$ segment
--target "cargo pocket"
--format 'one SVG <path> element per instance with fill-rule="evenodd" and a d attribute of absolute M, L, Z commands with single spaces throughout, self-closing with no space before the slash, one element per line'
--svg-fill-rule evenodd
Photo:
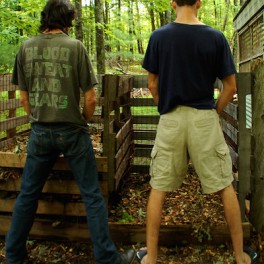
<path fill-rule="evenodd" d="M 156 150 L 155 145 L 152 149 L 151 154 L 150 169 L 150 171 L 149 172 L 151 177 L 153 177 L 155 174 L 156 170 L 157 170 L 155 165 L 156 163 L 155 164 L 155 159 L 157 155 L 157 148 Z"/>
<path fill-rule="evenodd" d="M 230 155 L 228 146 L 224 143 L 224 144 L 217 145 L 215 149 L 216 151 L 217 157 L 219 158 L 220 170 L 223 177 L 229 177 L 232 173 L 232 162 L 231 157 Z"/>

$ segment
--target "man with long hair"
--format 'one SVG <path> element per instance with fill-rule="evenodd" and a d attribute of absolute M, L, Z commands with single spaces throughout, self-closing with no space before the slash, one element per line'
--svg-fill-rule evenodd
<path fill-rule="evenodd" d="M 69 0 L 49 0 L 41 14 L 40 35 L 31 38 L 22 44 L 16 58 L 12 82 L 20 88 L 21 102 L 30 118 L 31 130 L 29 141 L 27 147 L 27 157 L 22 177 L 21 189 L 16 201 L 9 231 L 6 238 L 6 255 L 9 264 L 20 264 L 27 259 L 26 240 L 33 224 L 38 202 L 42 189 L 53 166 L 58 156 L 62 153 L 67 161 L 77 182 L 86 209 L 88 225 L 93 246 L 96 263 L 119 264 L 125 264 L 132 263 L 135 257 L 135 253 L 132 249 L 119 254 L 113 242 L 110 238 L 106 205 L 100 190 L 98 175 L 94 153 L 86 122 L 91 119 L 95 110 L 96 102 L 96 95 L 94 86 L 98 83 L 85 47 L 81 42 L 68 36 L 69 30 L 75 17 L 75 11 Z M 79 108 L 80 96 L 80 89 L 84 95 L 84 105 L 82 113 Z"/>

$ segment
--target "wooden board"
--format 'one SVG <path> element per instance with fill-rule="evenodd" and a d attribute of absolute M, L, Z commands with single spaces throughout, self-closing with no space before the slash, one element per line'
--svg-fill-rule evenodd
<path fill-rule="evenodd" d="M 69 223 L 65 222 L 53 228 L 53 220 L 45 220 L 35 219 L 34 223 L 29 236 L 30 239 L 47 239 L 45 240 L 55 239 L 77 241 L 90 239 L 89 231 L 86 224 L 74 223 Z M 129 224 L 109 223 L 111 239 L 117 243 L 127 244 L 142 243 L 146 243 L 146 230 L 145 225 L 137 224 Z M 199 244 L 198 240 L 192 235 L 193 229 L 191 225 L 183 224 L 182 225 L 164 226 L 160 227 L 159 245 L 164 246 L 174 246 L 178 244 L 188 244 L 192 243 Z M 227 226 L 225 224 L 217 226 L 211 228 L 211 232 L 212 240 L 207 240 L 205 236 L 203 243 L 219 245 L 224 244 L 228 241 L 230 241 L 230 234 Z M 9 228 L 10 222 L 10 216 L 0 216 L 0 236 L 5 236 Z M 243 224 L 243 235 L 245 241 L 249 240 L 251 225 L 247 222 Z"/>
<path fill-rule="evenodd" d="M 21 107 L 20 99 L 10 99 L 6 101 L 0 101 L 0 111 L 8 110 L 13 109 L 15 109 Z"/>
<path fill-rule="evenodd" d="M 17 128 L 15 127 L 25 124 L 29 123 L 28 122 L 28 116 L 19 116 L 21 117 L 17 117 L 9 118 L 5 120 L 0 121 L 0 131 L 11 130 L 9 129 Z"/>
<path fill-rule="evenodd" d="M 75 180 L 57 179 L 52 180 L 54 179 L 50 180 L 47 180 L 42 191 L 42 193 L 58 194 L 65 194 L 80 195 L 80 191 L 78 185 L 77 185 Z M 11 178 L 6 181 L 0 181 L 0 191 L 13 192 L 19 192 L 20 190 L 21 182 L 21 178 L 11 179 Z M 100 185 L 103 196 L 107 197 L 108 195 L 108 190 L 107 181 L 100 180 Z"/>
<path fill-rule="evenodd" d="M 56 200 L 53 197 L 53 199 L 49 201 L 43 200 L 39 200 L 38 204 L 38 208 L 36 214 L 43 215 L 49 215 L 70 216 L 86 216 L 86 212 L 84 204 L 81 202 L 64 202 Z M 12 213 L 16 199 L 15 198 L 11 199 L 6 199 L 0 198 L 0 213 Z"/>
<path fill-rule="evenodd" d="M 15 91 L 17 88 L 17 86 L 11 84 L 11 79 L 12 75 L 10 74 L 6 74 L 4 75 L 0 75 L 0 92 L 7 91 Z"/>
<path fill-rule="evenodd" d="M 1 152 L 0 150 L 0 167 L 5 167 L 22 168 L 24 167 L 26 158 L 26 154 L 17 154 L 9 152 Z M 98 171 L 101 172 L 107 172 L 108 166 L 107 161 L 107 157 L 96 157 Z M 53 168 L 55 170 L 70 170 L 70 169 L 66 161 L 63 157 L 59 157 Z"/>

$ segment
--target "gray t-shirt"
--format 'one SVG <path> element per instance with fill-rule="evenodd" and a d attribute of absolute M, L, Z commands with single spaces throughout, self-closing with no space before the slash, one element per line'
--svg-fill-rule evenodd
<path fill-rule="evenodd" d="M 71 123 L 78 126 L 87 126 L 86 122 L 81 114 L 79 105 L 80 99 L 80 89 L 84 92 L 98 84 L 89 58 L 86 49 L 82 43 L 78 40 L 71 38 L 63 33 L 59 34 L 43 34 L 33 37 L 22 44 L 16 58 L 12 79 L 12 83 L 19 86 L 20 89 L 28 92 L 29 96 L 31 111 L 30 122 L 53 123 Z"/>

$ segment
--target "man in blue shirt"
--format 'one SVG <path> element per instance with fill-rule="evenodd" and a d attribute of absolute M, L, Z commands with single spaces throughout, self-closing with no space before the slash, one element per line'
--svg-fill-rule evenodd
<path fill-rule="evenodd" d="M 147 208 L 147 250 L 140 250 L 137 255 L 141 263 L 155 264 L 157 260 L 159 230 L 161 221 L 161 214 L 166 192 L 175 190 L 180 187 L 187 172 L 188 157 L 190 157 L 201 182 L 204 193 L 219 193 L 222 199 L 225 216 L 231 235 L 236 263 L 241 264 L 251 264 L 251 259 L 243 250 L 243 234 L 239 204 L 232 183 L 233 179 L 231 158 L 219 122 L 219 114 L 232 98 L 236 91 L 235 72 L 235 67 L 227 41 L 222 33 L 200 22 L 196 16 L 201 5 L 201 0 L 173 0 L 172 5 L 177 15 L 176 21 L 160 28 L 152 33 L 142 67 L 148 71 L 148 85 L 161 116 L 153 149 L 151 155 L 150 173 L 151 177 L 150 183 L 152 187 Z M 221 79 L 223 84 L 223 90 L 216 104 L 213 97 L 214 89 L 214 83 L 217 78 Z"/>

